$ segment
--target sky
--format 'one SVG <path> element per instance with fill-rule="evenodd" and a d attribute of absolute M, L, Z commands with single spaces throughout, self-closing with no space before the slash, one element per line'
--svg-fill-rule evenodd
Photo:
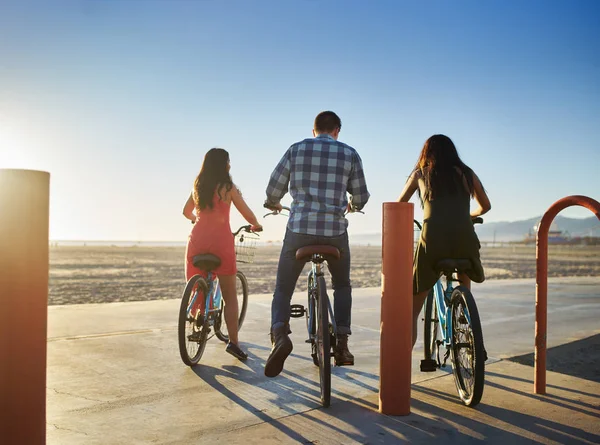
<path fill-rule="evenodd" d="M 579 193 L 600 200 L 600 149 L 597 139 L 600 121 L 600 1 L 491 1 L 237 0 L 125 0 L 51 1 L 3 0 L 0 4 L 0 168 L 24 168 L 51 172 L 50 237 L 56 240 L 184 241 L 192 228 L 181 212 L 208 148 L 223 147 L 230 152 L 232 178 L 259 219 L 270 173 L 290 144 L 310 136 L 315 115 L 324 110 L 334 110 L 343 122 L 340 140 L 354 147 L 361 156 L 371 197 L 362 214 L 350 215 L 349 235 L 381 232 L 382 202 L 396 201 L 426 139 L 439 132 L 453 139 L 464 162 L 478 174 L 493 204 L 485 222 L 520 220 L 542 215 L 557 199 Z M 281 240 L 286 226 L 284 216 L 265 218 L 263 239 Z M 586 208 L 569 208 L 560 215 L 575 217 L 593 216 Z M 232 228 L 245 223 L 232 209 Z M 423 215 L 415 198 L 415 217 Z"/>

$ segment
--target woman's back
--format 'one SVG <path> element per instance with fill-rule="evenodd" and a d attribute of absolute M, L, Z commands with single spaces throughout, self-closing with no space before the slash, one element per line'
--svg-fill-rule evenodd
<path fill-rule="evenodd" d="M 470 208 L 471 195 L 467 176 L 471 171 L 463 172 L 457 169 L 454 174 L 446 177 L 451 183 L 442 184 L 438 183 L 436 190 L 431 190 L 424 179 L 422 172 L 418 174 L 418 183 L 424 211 L 423 228 L 415 256 L 415 263 L 414 289 L 415 293 L 428 289 L 437 281 L 438 275 L 436 265 L 441 259 L 452 258 L 469 259 L 473 267 L 467 274 L 473 281 L 480 282 L 484 280 L 484 274 L 479 255 L 480 244 L 472 223 Z"/>
<path fill-rule="evenodd" d="M 472 224 L 470 214 L 470 195 L 464 188 L 460 187 L 453 193 L 443 193 L 432 199 L 423 199 L 423 206 L 424 214 L 422 240 L 427 247 L 428 253 L 432 254 L 434 258 L 439 259 L 452 257 L 457 258 L 470 257 L 474 249 L 479 250 L 479 243 Z"/>

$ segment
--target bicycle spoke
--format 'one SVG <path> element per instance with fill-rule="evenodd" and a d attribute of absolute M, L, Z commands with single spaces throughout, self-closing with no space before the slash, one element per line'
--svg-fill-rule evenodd
<path fill-rule="evenodd" d="M 455 328 L 455 341 L 454 343 L 458 357 L 458 370 L 468 397 L 472 394 L 474 383 L 474 373 L 473 350 L 472 333 L 465 312 L 465 308 L 463 304 L 455 305 L 455 310 L 454 319 L 456 323 L 461 325 Z"/>

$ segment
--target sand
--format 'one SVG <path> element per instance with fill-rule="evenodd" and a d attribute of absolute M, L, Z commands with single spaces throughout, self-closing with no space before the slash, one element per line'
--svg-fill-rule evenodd
<path fill-rule="evenodd" d="M 80 303 L 93 303 L 180 298 L 184 285 L 184 247 L 53 246 L 50 250 L 50 271 L 49 304 L 54 305 Z M 487 279 L 535 278 L 535 246 L 516 245 L 508 247 L 483 247 L 481 253 Z M 549 259 L 549 276 L 600 276 L 600 246 L 550 246 Z M 254 263 L 237 265 L 248 277 L 251 293 L 273 293 L 280 247 L 257 247 Z M 352 267 L 351 276 L 354 287 L 375 287 L 381 285 L 381 246 L 352 246 Z M 304 290 L 306 286 L 305 272 L 298 281 L 297 290 Z"/>

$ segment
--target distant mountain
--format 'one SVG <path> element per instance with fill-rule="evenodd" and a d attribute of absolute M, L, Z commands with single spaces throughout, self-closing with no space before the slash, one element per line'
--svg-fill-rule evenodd
<path fill-rule="evenodd" d="M 475 226 L 477 233 L 481 241 L 517 241 L 521 240 L 530 233 L 534 234 L 534 228 L 541 219 L 542 216 L 525 220 L 510 222 L 493 222 Z M 554 220 L 552 224 L 552 230 L 559 230 L 565 232 L 572 237 L 595 236 L 600 236 L 600 221 L 594 216 L 582 219 L 576 218 L 569 218 L 558 215 Z"/>
<path fill-rule="evenodd" d="M 509 222 L 493 222 L 475 226 L 477 234 L 481 241 L 516 241 L 524 240 L 528 233 L 534 234 L 534 228 L 541 219 L 542 216 L 525 220 Z M 594 216 L 582 219 L 576 218 L 569 218 L 558 215 L 553 221 L 552 228 L 561 231 L 566 232 L 572 237 L 595 236 L 600 238 L 600 221 Z M 356 245 L 381 245 L 381 233 L 373 233 L 369 234 L 350 234 L 350 243 Z"/>

